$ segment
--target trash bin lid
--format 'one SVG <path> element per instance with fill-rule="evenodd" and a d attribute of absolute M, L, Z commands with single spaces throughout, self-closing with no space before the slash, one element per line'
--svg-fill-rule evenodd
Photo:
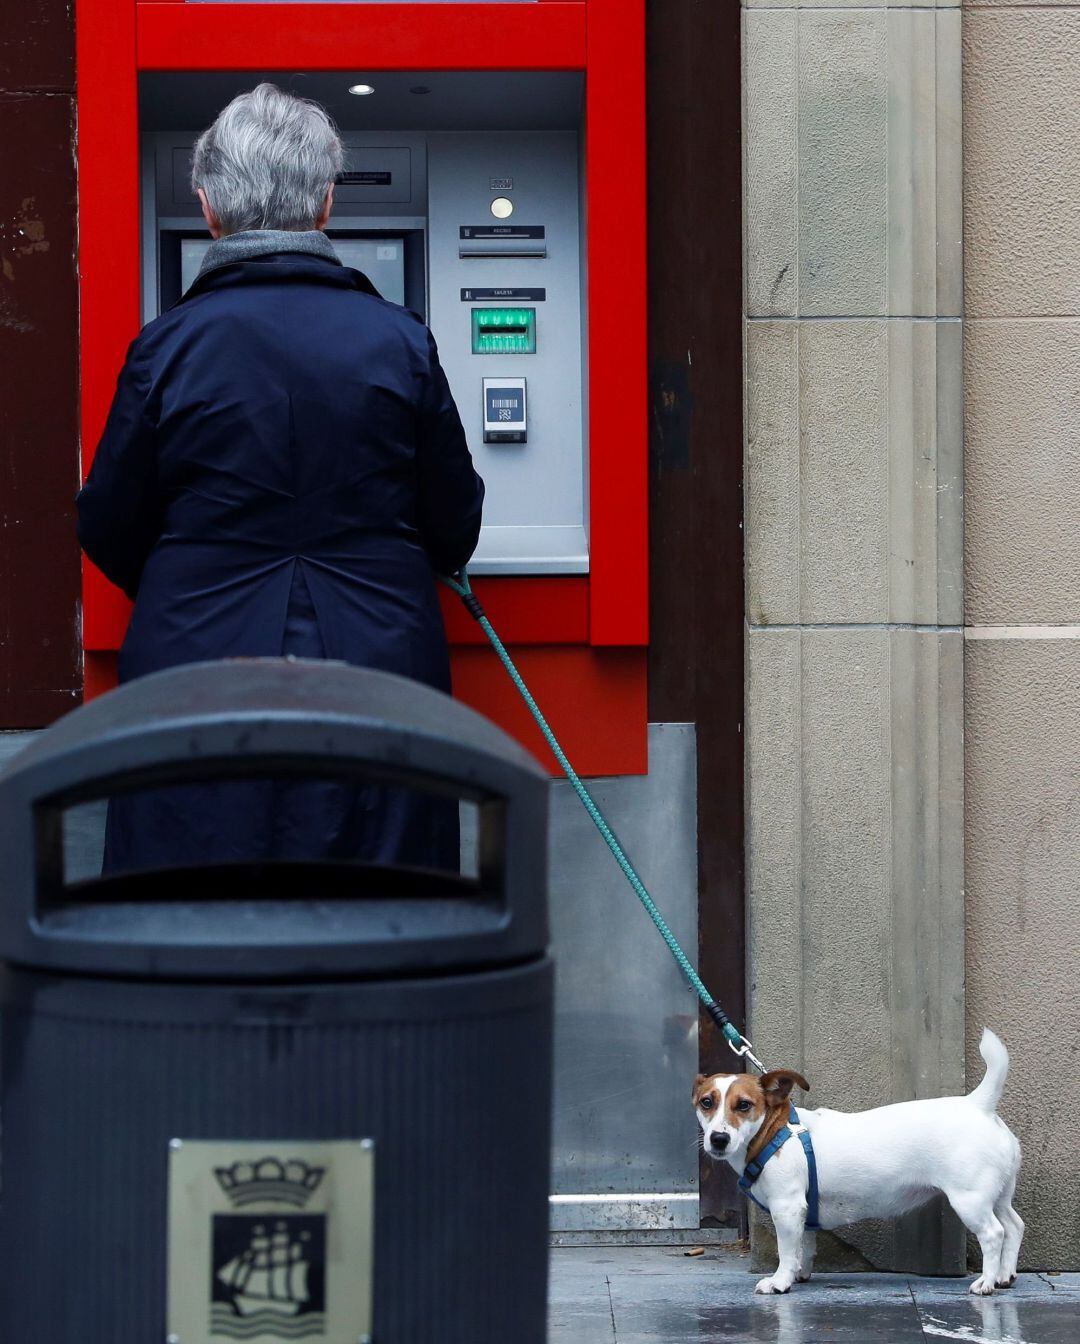
<path fill-rule="evenodd" d="M 547 777 L 531 755 L 483 716 L 435 690 L 401 677 L 326 661 L 252 659 L 190 665 L 141 678 L 73 712 L 38 737 L 0 772 L 0 959 L 51 970 L 157 978 L 306 980 L 345 975 L 396 975 L 458 971 L 473 965 L 506 964 L 540 954 L 547 944 L 546 873 Z M 345 864 L 256 862 L 118 875 L 68 884 L 63 871 L 62 814 L 69 807 L 129 789 L 272 774 L 373 779 L 469 800 L 478 807 L 481 860 L 476 878 Z"/>

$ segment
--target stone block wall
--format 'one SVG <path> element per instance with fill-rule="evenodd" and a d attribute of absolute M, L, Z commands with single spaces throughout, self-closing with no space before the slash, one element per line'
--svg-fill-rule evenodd
<path fill-rule="evenodd" d="M 989 1024 L 1008 1042 L 1013 1060 L 1001 1111 L 1020 1136 L 1025 1156 L 1016 1203 L 1028 1225 L 1020 1266 L 1031 1269 L 1080 1269 L 1080 848 L 1080 94 L 1080 8 L 1070 3 L 1007 4 L 973 0 L 964 9 L 965 423 L 966 531 L 966 697 L 967 1009 L 969 1073 L 977 1075 L 977 1036 Z"/>
<path fill-rule="evenodd" d="M 1001 1032 L 1015 1059 L 1002 1110 L 1026 1148 L 1018 1201 L 1029 1226 L 1022 1264 L 1029 1269 L 1080 1266 L 1078 1087 L 1080 919 L 1076 899 L 1080 838 L 1080 110 L 1080 6 L 979 0 L 933 6 L 749 0 L 744 9 L 746 266 L 749 904 L 752 1032 L 766 1058 L 803 1066 L 820 1100 L 847 1105 L 954 1090 L 963 1084 L 965 997 L 968 1082 L 980 1076 L 977 1040 L 984 1023 Z M 929 1214 L 905 1229 L 857 1228 L 848 1239 L 852 1261 L 908 1268 L 958 1267 L 956 1227 Z M 1055 1078 L 1055 1087 L 1030 1089 L 1031 1078 Z"/>
<path fill-rule="evenodd" d="M 748 882 L 752 1037 L 767 1062 L 801 1068 L 813 1086 L 809 1102 L 854 1109 L 963 1087 L 962 503 L 961 32 L 957 6 L 837 4 L 749 3 L 744 10 L 745 205 Z M 960 1269 L 964 1249 L 956 1222 L 936 1206 L 890 1225 L 863 1224 L 825 1242 L 822 1266 L 852 1263 L 909 1270 Z"/>

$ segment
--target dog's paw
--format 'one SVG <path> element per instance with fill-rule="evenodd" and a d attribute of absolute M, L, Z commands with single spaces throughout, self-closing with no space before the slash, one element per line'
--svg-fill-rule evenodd
<path fill-rule="evenodd" d="M 997 1280 L 996 1285 L 996 1289 L 1009 1289 L 1015 1284 L 1017 1275 L 1013 1274 L 1012 1276 Z"/>
<path fill-rule="evenodd" d="M 790 1289 L 790 1283 L 787 1283 L 774 1277 L 767 1277 L 758 1281 L 754 1290 L 756 1294 L 782 1294 L 787 1293 Z"/>
<path fill-rule="evenodd" d="M 805 1283 L 811 1281 L 811 1272 L 808 1271 L 804 1272 L 800 1271 L 796 1276 L 796 1281 L 799 1283 Z"/>
<path fill-rule="evenodd" d="M 994 1290 L 994 1285 L 992 1281 L 985 1276 L 980 1276 L 971 1285 L 968 1292 L 975 1295 L 986 1296 L 993 1294 Z"/>

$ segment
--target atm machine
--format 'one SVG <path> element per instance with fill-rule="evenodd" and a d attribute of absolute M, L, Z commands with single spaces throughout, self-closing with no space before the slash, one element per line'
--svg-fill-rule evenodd
<path fill-rule="evenodd" d="M 472 569 L 480 596 L 582 774 L 620 776 L 647 771 L 648 443 L 645 253 L 644 0 L 345 0 L 341 3 L 82 0 L 77 13 L 82 464 L 88 470 L 127 345 L 143 324 L 178 298 L 196 271 L 207 238 L 188 181 L 191 142 L 235 93 L 265 79 L 322 101 L 341 127 L 348 153 L 329 234 L 345 263 L 358 265 L 387 297 L 417 310 L 430 324 L 488 490 L 483 535 Z M 449 596 L 445 605 L 456 694 L 492 717 L 555 768 L 546 746 L 475 625 Z M 123 597 L 88 565 L 84 585 L 85 687 L 89 697 L 110 686 L 129 611 Z"/>
<path fill-rule="evenodd" d="M 195 276 L 208 239 L 189 181 L 192 141 L 233 95 L 266 79 L 326 105 L 348 148 L 328 235 L 344 263 L 362 269 L 386 298 L 414 309 L 431 325 L 487 492 L 483 533 L 471 570 L 478 594 L 580 772 L 618 782 L 647 774 L 648 436 L 645 265 L 644 0 L 388 0 L 335 3 L 81 0 L 76 10 L 78 68 L 80 283 L 83 466 L 88 469 L 127 345 L 142 326 L 179 298 Z M 692 1002 L 643 923 L 629 893 L 612 894 L 619 928 L 598 919 L 585 891 L 555 892 L 556 937 L 565 939 L 559 994 L 561 1103 L 556 1122 L 555 1176 L 563 1228 L 696 1226 L 696 1158 L 682 1136 L 684 1083 L 695 1067 Z M 501 724 L 556 770 L 554 762 L 482 632 L 448 593 L 445 608 L 456 694 Z M 87 696 L 111 686 L 129 609 L 122 596 L 88 566 L 83 598 Z M 639 1097 L 629 1116 L 606 1104 L 596 1083 L 604 1058 Z M 593 967 L 610 960 L 624 937 L 632 948 L 602 996 Z M 697 896 L 687 883 L 686 911 L 672 913 L 681 934 L 692 940 Z M 567 846 L 587 849 L 593 840 L 566 830 Z"/>
<path fill-rule="evenodd" d="M 231 97 L 264 78 L 321 103 L 331 111 L 346 143 L 346 163 L 335 188 L 335 207 L 328 234 L 343 264 L 362 270 L 385 298 L 418 312 L 432 327 L 466 429 L 471 451 L 488 488 L 483 534 L 470 570 L 476 575 L 572 575 L 590 570 L 586 522 L 586 370 L 583 364 L 582 131 L 585 80 L 580 72 L 382 72 L 351 95 L 351 76 L 343 72 L 146 73 L 139 86 L 142 201 L 142 318 L 146 322 L 178 300 L 194 279 L 210 239 L 189 182 L 193 140 Z"/>

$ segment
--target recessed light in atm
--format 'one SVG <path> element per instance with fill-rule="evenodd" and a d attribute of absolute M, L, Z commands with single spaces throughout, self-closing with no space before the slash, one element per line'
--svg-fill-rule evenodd
<path fill-rule="evenodd" d="M 352 85 L 348 89 L 348 93 L 358 96 L 367 96 L 372 95 L 375 91 L 374 87 L 369 84 L 361 83 Z"/>

